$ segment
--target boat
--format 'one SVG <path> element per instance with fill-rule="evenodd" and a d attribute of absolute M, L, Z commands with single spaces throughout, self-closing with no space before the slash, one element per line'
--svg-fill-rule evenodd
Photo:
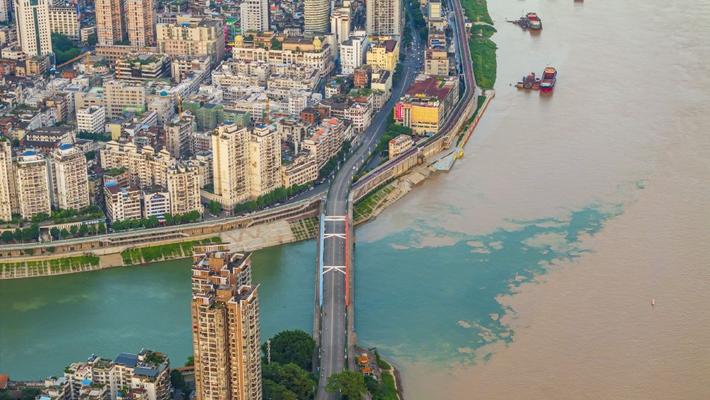
<path fill-rule="evenodd" d="M 540 78 L 537 78 L 534 72 L 533 72 L 523 77 L 521 81 L 517 82 L 515 86 L 519 89 L 531 89 L 536 90 L 540 88 L 541 81 Z"/>
<path fill-rule="evenodd" d="M 531 12 L 526 15 L 529 25 L 529 29 L 534 30 L 540 30 L 542 29 L 542 25 L 541 20 L 537 14 L 533 12 Z"/>
<path fill-rule="evenodd" d="M 553 67 L 546 67 L 543 72 L 542 79 L 540 83 L 540 88 L 541 92 L 551 92 L 554 88 L 556 82 L 557 70 Z"/>

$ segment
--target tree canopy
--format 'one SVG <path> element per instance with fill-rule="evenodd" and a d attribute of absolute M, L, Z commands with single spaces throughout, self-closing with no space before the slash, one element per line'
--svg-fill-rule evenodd
<path fill-rule="evenodd" d="M 279 333 L 272 338 L 270 344 L 270 348 L 271 362 L 276 362 L 282 364 L 292 363 L 309 372 L 312 368 L 312 361 L 315 348 L 315 342 L 309 334 L 300 330 L 287 330 Z M 265 357 L 267 357 L 267 347 L 266 343 L 262 345 L 262 351 Z"/>
<path fill-rule="evenodd" d="M 326 390 L 331 393 L 340 393 L 346 400 L 361 400 L 367 391 L 367 389 L 363 375 L 358 372 L 346 370 L 330 376 L 326 386 Z"/>
<path fill-rule="evenodd" d="M 297 400 L 307 400 L 312 399 L 315 391 L 315 382 L 310 374 L 297 365 L 292 363 L 286 364 L 272 363 L 262 365 L 262 376 L 264 382 L 269 381 L 276 383 L 295 395 Z"/>

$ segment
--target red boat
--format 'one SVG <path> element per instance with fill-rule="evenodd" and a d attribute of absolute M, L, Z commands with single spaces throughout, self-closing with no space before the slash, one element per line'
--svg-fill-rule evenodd
<path fill-rule="evenodd" d="M 556 81 L 557 70 L 553 67 L 546 67 L 544 70 L 541 82 L 540 87 L 541 92 L 549 92 L 553 91 Z"/>

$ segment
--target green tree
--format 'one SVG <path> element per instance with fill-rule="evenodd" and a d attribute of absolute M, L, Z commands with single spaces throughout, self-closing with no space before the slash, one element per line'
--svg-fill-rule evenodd
<path fill-rule="evenodd" d="M 217 216 L 221 213 L 222 209 L 222 207 L 220 203 L 216 201 L 212 200 L 210 200 L 207 204 L 207 208 L 210 214 Z"/>
<path fill-rule="evenodd" d="M 52 239 L 56 240 L 60 238 L 60 230 L 56 227 L 52 227 L 50 230 L 50 234 L 52 238 Z"/>
<path fill-rule="evenodd" d="M 67 232 L 67 228 L 66 230 L 65 228 L 61 230 L 60 235 L 62 239 L 64 239 L 68 238 L 70 234 L 68 230 Z"/>
<path fill-rule="evenodd" d="M 297 395 L 289 390 L 285 386 L 268 379 L 262 380 L 262 394 L 264 400 L 298 400 Z"/>
<path fill-rule="evenodd" d="M 3 231 L 1 235 L 0 236 L 0 240 L 1 240 L 6 243 L 8 243 L 14 240 L 14 236 L 12 232 L 13 231 Z"/>
<path fill-rule="evenodd" d="M 287 330 L 279 333 L 272 338 L 270 342 L 270 350 L 271 362 L 276 362 L 282 364 L 293 363 L 307 371 L 312 370 L 312 363 L 315 346 L 315 342 L 309 334 L 300 330 Z M 265 357 L 267 356 L 267 346 L 265 342 L 262 346 L 262 351 Z"/>
<path fill-rule="evenodd" d="M 104 222 L 100 222 L 98 225 L 98 233 L 101 234 L 105 234 L 106 232 L 106 226 Z"/>
<path fill-rule="evenodd" d="M 82 224 L 79 229 L 78 232 L 81 237 L 86 236 L 89 230 L 88 226 L 84 224 Z"/>
<path fill-rule="evenodd" d="M 73 235 L 71 236 L 76 236 L 79 230 L 79 227 L 76 225 L 72 225 L 70 228 L 70 233 Z"/>
<path fill-rule="evenodd" d="M 364 377 L 361 373 L 353 371 L 347 371 L 347 370 L 330 376 L 326 386 L 326 390 L 331 393 L 340 393 L 346 400 L 360 400 L 368 390 L 365 384 Z"/>
<path fill-rule="evenodd" d="M 308 400 L 313 398 L 315 387 L 315 383 L 310 374 L 296 364 L 290 363 L 284 365 L 272 362 L 271 364 L 264 364 L 262 367 L 262 376 L 264 380 L 270 380 L 278 383 L 296 395 L 298 400 Z"/>

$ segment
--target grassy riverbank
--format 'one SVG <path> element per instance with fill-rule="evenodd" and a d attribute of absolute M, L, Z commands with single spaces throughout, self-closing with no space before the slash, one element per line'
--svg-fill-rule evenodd
<path fill-rule="evenodd" d="M 139 248 L 125 250 L 121 252 L 121 256 L 125 265 L 139 264 L 187 257 L 191 256 L 193 247 L 200 244 L 218 243 L 222 240 L 218 237 L 214 237 L 206 239 L 191 241 Z"/>
<path fill-rule="evenodd" d="M 99 268 L 99 257 L 92 255 L 83 255 L 81 256 L 69 257 L 57 259 L 30 261 L 23 261 L 7 263 L 0 263 L 0 278 L 14 278 L 40 276 L 61 274 L 92 270 Z"/>
<path fill-rule="evenodd" d="M 495 83 L 497 66 L 496 53 L 497 47 L 491 38 L 496 33 L 496 29 L 492 26 L 493 22 L 488 12 L 486 0 L 462 0 L 462 5 L 469 20 L 473 22 L 469 43 L 475 76 L 478 86 L 483 89 L 492 89 Z"/>

